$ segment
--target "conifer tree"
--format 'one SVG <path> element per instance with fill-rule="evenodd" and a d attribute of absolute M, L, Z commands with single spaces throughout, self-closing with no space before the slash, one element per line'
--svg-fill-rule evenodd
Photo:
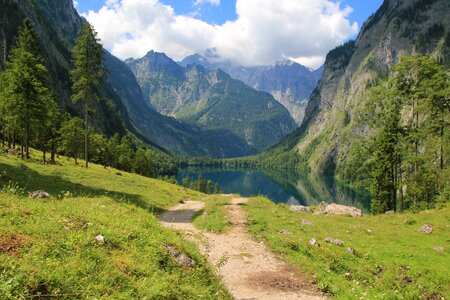
<path fill-rule="evenodd" d="M 79 31 L 75 46 L 72 52 L 74 69 L 71 71 L 71 75 L 73 86 L 73 92 L 72 99 L 74 103 L 80 103 L 82 107 L 84 116 L 84 140 L 85 167 L 88 168 L 89 156 L 89 115 L 94 109 L 95 103 L 99 101 L 101 93 L 101 87 L 105 72 L 103 65 L 103 50 L 96 33 L 93 27 L 88 23 L 84 23 Z"/>

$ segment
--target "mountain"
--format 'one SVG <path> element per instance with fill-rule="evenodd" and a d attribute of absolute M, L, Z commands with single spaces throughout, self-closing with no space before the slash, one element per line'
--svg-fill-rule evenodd
<path fill-rule="evenodd" d="M 117 58 L 105 51 L 105 66 L 108 71 L 106 79 L 102 89 L 103 98 L 109 100 L 103 100 L 98 103 L 92 119 L 96 130 L 111 135 L 117 132 L 124 135 L 128 130 L 150 145 L 164 148 L 175 154 L 222 157 L 232 157 L 254 153 L 255 149 L 251 147 L 242 139 L 231 132 L 223 129 L 212 130 L 178 121 L 160 114 L 146 104 L 139 85 L 134 76 L 126 64 Z M 57 96 L 59 104 L 63 111 L 68 112 L 72 115 L 80 115 L 81 111 L 79 106 L 73 104 L 70 98 L 71 92 L 71 85 L 69 73 L 71 66 L 71 52 L 78 30 L 85 20 L 79 16 L 73 5 L 73 0 L 42 0 L 38 1 L 28 0 L 0 0 L 0 45 L 6 44 L 8 53 L 14 44 L 14 40 L 17 35 L 23 19 L 27 17 L 33 22 L 42 46 L 42 54 L 49 70 L 52 84 Z M 0 62 L 0 71 L 4 65 Z"/>
<path fill-rule="evenodd" d="M 290 60 L 279 62 L 273 66 L 246 67 L 237 65 L 229 62 L 220 62 L 214 57 L 207 53 L 206 56 L 196 54 L 186 57 L 179 65 L 186 67 L 190 65 L 200 65 L 208 69 L 220 69 L 229 74 L 232 78 L 240 80 L 252 87 L 260 91 L 268 92 L 289 111 L 291 115 L 299 126 L 304 118 L 304 112 L 310 95 L 316 86 L 322 75 L 323 67 L 313 71 L 297 63 Z"/>
<path fill-rule="evenodd" d="M 248 146 L 257 150 L 261 150 L 283 138 L 295 129 L 296 125 L 286 109 L 281 105 L 268 93 L 258 91 L 237 80 L 233 79 L 221 69 L 208 70 L 199 65 L 181 66 L 164 54 L 151 51 L 139 59 L 128 59 L 126 62 L 135 75 L 150 106 L 162 114 L 175 117 L 180 120 L 215 130 L 227 130 L 244 140 Z"/>
<path fill-rule="evenodd" d="M 450 64 L 450 21 L 448 17 L 450 10 L 450 2 L 445 0 L 407 0 L 403 1 L 385 0 L 379 10 L 366 21 L 355 41 L 351 41 L 333 50 L 327 55 L 322 79 L 312 95 L 306 110 L 306 117 L 301 127 L 295 132 L 269 150 L 265 155 L 282 157 L 295 152 L 300 159 L 300 167 L 319 172 L 326 172 L 336 175 L 345 163 L 354 139 L 359 136 L 370 136 L 369 127 L 356 117 L 367 101 L 369 89 L 389 74 L 389 68 L 398 62 L 402 55 L 410 55 L 414 53 L 431 54 L 448 68 Z"/>

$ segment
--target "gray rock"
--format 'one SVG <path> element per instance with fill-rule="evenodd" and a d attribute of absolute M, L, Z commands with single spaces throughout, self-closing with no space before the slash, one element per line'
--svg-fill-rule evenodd
<path fill-rule="evenodd" d="M 344 242 L 338 239 L 328 237 L 324 239 L 326 240 L 325 241 L 328 243 L 335 244 L 333 245 L 343 246 L 344 244 Z"/>
<path fill-rule="evenodd" d="M 195 267 L 195 261 L 191 258 L 184 254 L 183 254 L 173 247 L 168 245 L 164 245 L 164 246 L 167 250 L 170 256 L 174 258 L 180 265 L 187 267 Z"/>
<path fill-rule="evenodd" d="M 330 214 L 343 215 L 349 215 L 353 217 L 358 217 L 362 216 L 362 212 L 360 209 L 353 207 L 337 204 L 333 203 L 328 205 L 325 208 L 324 213 Z"/>
<path fill-rule="evenodd" d="M 290 235 L 292 233 L 290 231 L 286 230 L 282 230 L 278 233 L 286 235 Z"/>
<path fill-rule="evenodd" d="M 42 199 L 50 197 L 50 195 L 46 192 L 42 190 L 36 190 L 38 191 L 34 191 L 30 193 L 29 194 L 30 197 L 36 199 Z"/>
<path fill-rule="evenodd" d="M 106 241 L 104 236 L 100 234 L 98 235 L 94 238 L 97 244 L 105 244 Z"/>
<path fill-rule="evenodd" d="M 312 238 L 309 242 L 310 245 L 315 246 L 319 246 L 319 244 L 316 238 Z"/>
<path fill-rule="evenodd" d="M 311 226 L 312 224 L 310 221 L 306 220 L 303 219 L 302 221 L 302 225 L 306 225 Z"/>
<path fill-rule="evenodd" d="M 391 215 L 395 214 L 395 211 L 391 210 L 390 211 L 386 211 L 385 214 L 387 215 Z"/>
<path fill-rule="evenodd" d="M 436 246 L 438 247 L 435 247 L 432 249 L 438 252 L 444 252 L 445 250 L 445 248 L 441 246 Z"/>
<path fill-rule="evenodd" d="M 353 248 L 349 247 L 348 248 L 347 246 L 346 251 L 352 254 L 356 254 L 356 252 Z"/>
<path fill-rule="evenodd" d="M 310 208 L 306 206 L 298 205 L 291 205 L 290 207 L 290 211 L 295 212 L 310 212 Z"/>
<path fill-rule="evenodd" d="M 429 224 L 424 224 L 420 230 L 421 233 L 424 234 L 428 234 L 432 233 L 433 229 L 431 225 Z"/>

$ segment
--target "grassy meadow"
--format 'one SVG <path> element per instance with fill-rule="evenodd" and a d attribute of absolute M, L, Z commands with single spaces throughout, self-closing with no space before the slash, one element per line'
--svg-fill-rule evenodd
<path fill-rule="evenodd" d="M 33 152 L 37 159 L 26 162 L 12 156 L 0 155 L 0 299 L 56 298 L 61 299 L 145 299 L 231 299 L 228 293 L 194 245 L 183 240 L 180 235 L 161 227 L 158 222 L 156 214 L 184 199 L 199 199 L 206 195 L 164 182 L 92 164 L 88 171 L 65 158 L 58 159 L 58 165 L 44 165 L 37 161 L 41 153 Z M 164 245 L 169 245 L 192 257 L 196 264 L 194 268 L 181 266 L 167 252 Z M 47 199 L 30 199 L 27 193 L 38 189 L 46 190 L 52 196 Z M 98 235 L 103 235 L 106 243 L 99 243 L 94 239 Z"/>

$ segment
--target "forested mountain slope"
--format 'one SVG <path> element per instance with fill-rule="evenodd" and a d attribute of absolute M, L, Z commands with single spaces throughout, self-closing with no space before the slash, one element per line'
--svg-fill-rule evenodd
<path fill-rule="evenodd" d="M 303 119 L 306 106 L 310 95 L 316 86 L 322 75 L 323 67 L 313 71 L 291 60 L 287 60 L 279 62 L 272 66 L 261 66 L 249 67 L 237 65 L 229 62 L 222 62 L 216 61 L 212 58 L 198 54 L 194 54 L 185 58 L 180 64 L 186 67 L 190 65 L 200 65 L 211 70 L 216 69 L 220 69 L 229 74 L 232 78 L 240 80 L 252 87 L 260 91 L 268 92 L 288 110 L 295 121 L 300 125 Z"/>
<path fill-rule="evenodd" d="M 98 103 L 92 118 L 95 129 L 110 136 L 115 133 L 124 134 L 129 130 L 148 144 L 165 148 L 173 153 L 225 157 L 244 155 L 254 153 L 254 149 L 230 132 L 225 130 L 210 130 L 180 122 L 161 115 L 146 105 L 139 86 L 133 74 L 123 62 L 106 52 L 105 57 L 105 66 L 108 72 L 102 91 L 103 99 Z M 6 43 L 7 54 L 11 51 L 20 27 L 24 18 L 29 18 L 34 25 L 41 43 L 43 55 L 50 74 L 51 84 L 56 92 L 58 101 L 62 110 L 68 112 L 72 115 L 81 115 L 81 107 L 73 104 L 71 100 L 71 85 L 69 71 L 71 67 L 71 49 L 80 26 L 84 22 L 75 9 L 71 0 L 44 0 L 40 1 L 28 0 L 0 0 L 0 41 L 2 52 Z M 0 61 L 0 70 L 4 68 L 3 55 Z"/>
<path fill-rule="evenodd" d="M 151 51 L 141 59 L 130 59 L 126 61 L 136 76 L 149 105 L 161 113 L 191 123 L 205 126 L 212 129 L 224 129 L 232 132 L 246 142 L 248 146 L 258 150 L 261 150 L 282 138 L 294 130 L 296 126 L 288 111 L 281 105 L 268 93 L 258 91 L 231 77 L 220 69 L 208 70 L 199 65 L 190 65 L 185 68 L 181 66 L 164 54 Z"/>
<path fill-rule="evenodd" d="M 450 21 L 448 17 L 450 10 L 450 2 L 443 0 L 386 0 L 377 12 L 366 21 L 357 39 L 349 42 L 331 51 L 327 56 L 323 76 L 318 86 L 312 94 L 306 110 L 306 117 L 300 129 L 271 149 L 266 155 L 273 157 L 282 157 L 295 152 L 299 158 L 299 168 L 338 175 L 345 169 L 345 164 L 350 161 L 349 156 L 355 140 L 359 137 L 366 137 L 371 134 L 368 125 L 358 117 L 364 109 L 369 98 L 369 89 L 383 79 L 387 78 L 393 65 L 397 64 L 402 56 L 408 56 L 415 53 L 429 54 L 448 68 L 450 64 Z"/>

